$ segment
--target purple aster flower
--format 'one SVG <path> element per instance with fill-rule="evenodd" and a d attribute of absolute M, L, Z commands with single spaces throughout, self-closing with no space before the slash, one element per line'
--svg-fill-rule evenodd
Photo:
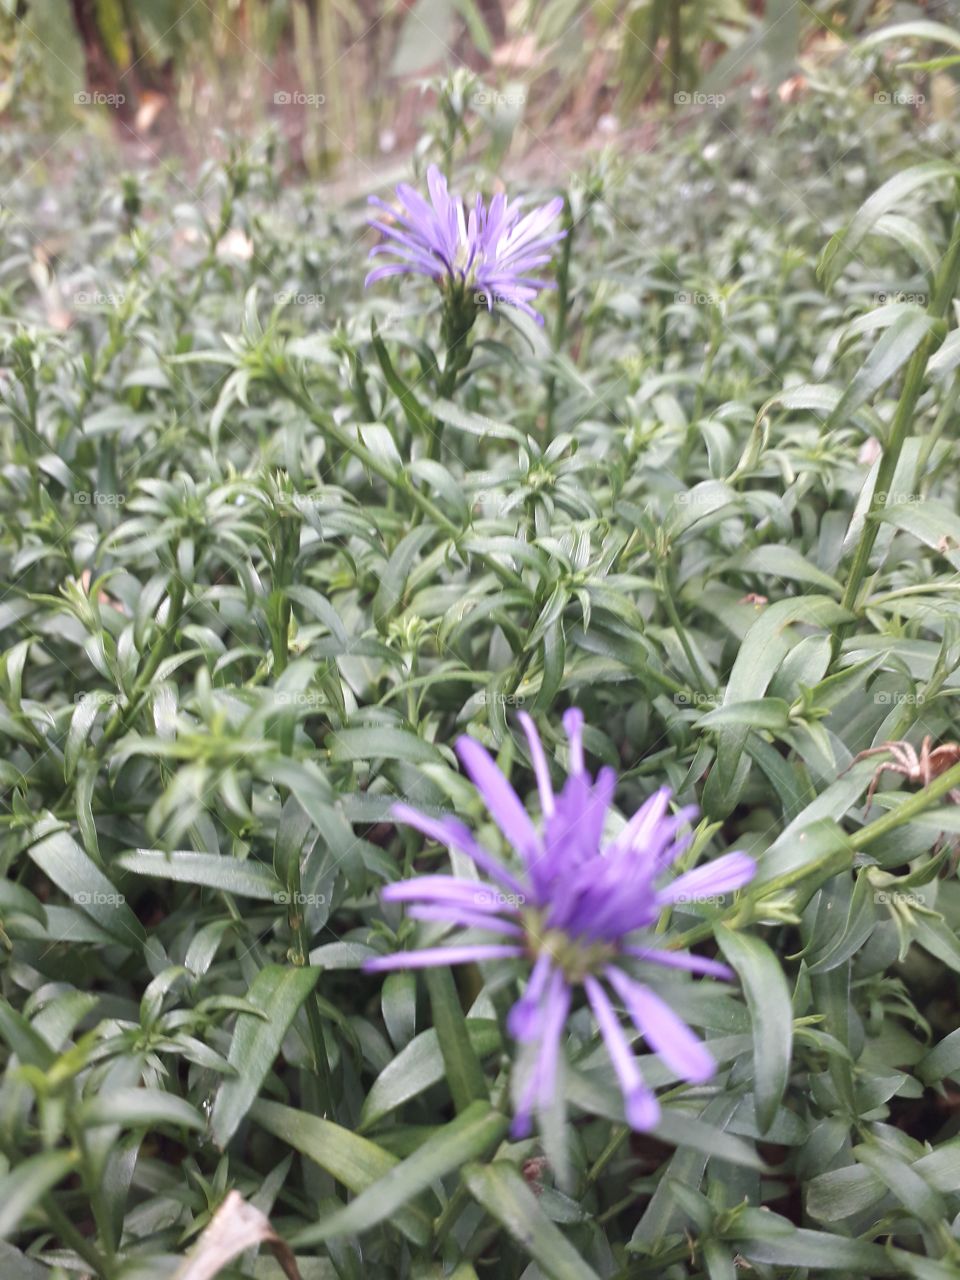
<path fill-rule="evenodd" d="M 554 287 L 552 283 L 536 277 L 535 271 L 550 261 L 553 245 L 565 236 L 566 231 L 548 231 L 563 209 L 562 198 L 555 199 L 523 216 L 521 200 L 508 201 L 504 194 L 495 195 L 487 207 L 479 194 L 467 215 L 461 197 L 448 192 L 446 180 L 436 166 L 431 166 L 427 175 L 430 202 L 406 183 L 395 188 L 403 211 L 394 210 L 376 196 L 369 200 L 396 220 L 393 224 L 374 218 L 370 223 L 387 238 L 371 251 L 370 258 L 387 253 L 395 259 L 369 272 L 364 285 L 392 275 L 419 274 L 481 296 L 490 311 L 495 300 L 517 307 L 543 324 L 542 317 L 529 305 L 541 289 Z"/>
<path fill-rule="evenodd" d="M 529 1133 L 533 1111 L 547 1108 L 555 1088 L 564 1029 L 575 989 L 581 987 L 598 1026 L 622 1090 L 628 1124 L 641 1131 L 657 1124 L 658 1100 L 643 1080 L 610 993 L 621 1003 L 636 1030 L 679 1078 L 697 1084 L 711 1077 L 716 1066 L 707 1048 L 661 998 L 632 974 L 639 963 L 730 979 L 733 972 L 715 960 L 651 946 L 642 937 L 669 906 L 732 892 L 748 882 L 756 870 L 752 858 L 734 851 L 664 883 L 665 873 L 690 845 L 693 833 L 681 834 L 698 812 L 692 805 L 669 815 L 670 790 L 664 786 L 649 798 L 612 841 L 603 844 L 603 829 L 617 781 L 613 769 L 605 768 L 592 780 L 584 764 L 582 712 L 572 708 L 563 717 L 569 743 L 570 772 L 561 793 L 554 794 L 543 746 L 530 716 L 520 713 L 532 758 L 543 818 L 539 831 L 515 792 L 483 745 L 466 735 L 456 743 L 458 757 L 523 868 L 517 875 L 479 844 L 463 824 L 452 817 L 434 818 L 399 803 L 391 810 L 396 820 L 471 858 L 492 883 L 431 874 L 385 887 L 384 900 L 409 903 L 409 916 L 471 931 L 450 944 L 368 960 L 366 970 L 379 971 L 502 959 L 532 961 L 525 990 L 508 1015 L 508 1032 L 521 1043 L 537 1043 L 533 1066 L 522 1089 L 514 1123 L 514 1136 Z"/>

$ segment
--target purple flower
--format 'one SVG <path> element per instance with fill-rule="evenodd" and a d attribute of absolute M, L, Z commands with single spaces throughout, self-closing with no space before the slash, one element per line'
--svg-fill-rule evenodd
<path fill-rule="evenodd" d="M 515 1137 L 529 1133 L 533 1111 L 546 1109 L 553 1097 L 564 1028 L 575 989 L 581 987 L 598 1025 L 620 1085 L 630 1126 L 641 1131 L 657 1124 L 658 1102 L 643 1080 L 610 993 L 622 1004 L 635 1028 L 677 1076 L 695 1084 L 710 1078 L 716 1068 L 710 1052 L 662 999 L 632 974 L 639 962 L 720 978 L 733 977 L 728 967 L 704 957 L 651 947 L 642 936 L 671 905 L 729 893 L 749 882 L 756 865 L 745 853 L 731 852 L 663 884 L 664 874 L 691 844 L 693 834 L 679 835 L 698 812 L 692 805 L 669 816 L 670 789 L 663 787 L 650 797 L 611 842 L 602 844 L 602 833 L 615 788 L 615 771 L 606 767 L 592 780 L 584 766 L 582 712 L 572 708 L 563 717 L 569 743 L 570 773 L 560 794 L 554 794 L 544 750 L 531 717 L 521 712 L 537 782 L 543 819 L 540 831 L 485 747 L 466 735 L 455 744 L 462 765 L 481 794 L 489 812 L 523 866 L 518 875 L 480 846 L 462 823 L 450 817 L 433 818 L 402 804 L 394 805 L 392 816 L 428 837 L 471 858 L 493 883 L 431 874 L 385 887 L 384 900 L 410 903 L 410 917 L 498 936 L 499 942 L 460 936 L 456 943 L 369 960 L 364 968 L 376 971 L 527 957 L 532 964 L 524 993 L 509 1012 L 508 1031 L 517 1041 L 537 1044 L 533 1067 L 523 1086 L 514 1122 Z"/>
<path fill-rule="evenodd" d="M 369 200 L 395 219 L 394 225 L 374 217 L 370 223 L 387 237 L 369 255 L 392 254 L 395 260 L 372 270 L 366 277 L 365 286 L 390 275 L 419 274 L 479 295 L 491 311 L 494 300 L 517 307 L 543 324 L 542 317 L 529 305 L 541 289 L 554 286 L 530 273 L 550 262 L 553 245 L 565 236 L 566 231 L 547 232 L 564 207 L 559 197 L 521 217 L 521 201 L 508 202 L 504 194 L 495 195 L 487 207 L 478 193 L 467 216 L 461 197 L 448 193 L 446 180 L 436 166 L 431 166 L 427 175 L 430 202 L 406 183 L 395 188 L 403 210 L 396 211 L 375 196 Z"/>

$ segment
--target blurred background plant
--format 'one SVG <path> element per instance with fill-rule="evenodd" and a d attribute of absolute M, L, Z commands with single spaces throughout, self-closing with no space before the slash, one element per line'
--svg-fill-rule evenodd
<path fill-rule="evenodd" d="M 200 4 L 171 0 L 0 0 L 0 116 L 43 132 L 47 145 L 77 124 L 92 125 L 148 160 L 175 151 L 205 157 L 212 130 L 259 135 L 270 127 L 283 139 L 294 164 L 314 176 L 362 171 L 372 158 L 420 149 L 449 151 L 454 135 L 469 136 L 469 117 L 479 121 L 497 159 L 512 145 L 523 152 L 545 139 L 577 140 L 635 126 L 640 105 L 648 128 L 655 128 L 658 107 L 714 106 L 742 98 L 756 103 L 775 93 L 791 99 L 847 46 L 892 25 L 915 54 L 949 41 L 957 16 L 956 0 L 897 3 L 886 0 L 838 0 L 799 4 L 789 0 L 532 0 L 405 0 L 380 7 L 371 0 L 215 0 Z M 863 66 L 882 77 L 892 58 L 889 48 L 874 46 Z M 423 131 L 425 96 L 437 105 L 439 129 Z M 936 66 L 930 73 L 952 88 L 955 66 Z"/>

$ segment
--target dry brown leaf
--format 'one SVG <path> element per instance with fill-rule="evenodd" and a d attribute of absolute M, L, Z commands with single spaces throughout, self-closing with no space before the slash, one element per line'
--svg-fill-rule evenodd
<path fill-rule="evenodd" d="M 253 257 L 254 248 L 252 240 L 239 228 L 230 228 L 219 241 L 216 248 L 216 255 L 218 259 L 232 258 L 243 261 L 248 261 Z"/>
<path fill-rule="evenodd" d="M 138 133 L 146 133 L 150 131 L 157 118 L 167 105 L 168 99 L 164 94 L 155 91 L 145 90 L 142 95 L 135 117 L 135 127 Z"/>
<path fill-rule="evenodd" d="M 274 1232 L 266 1215 L 254 1206 L 246 1202 L 238 1191 L 233 1190 L 227 1196 L 172 1280 L 211 1280 L 232 1261 L 253 1246 L 265 1243 L 270 1247 L 288 1280 L 302 1280 L 293 1252 L 287 1244 Z"/>
<path fill-rule="evenodd" d="M 495 67 L 516 70 L 527 70 L 535 66 L 540 60 L 536 38 L 532 35 L 527 34 L 501 44 L 494 49 L 491 61 Z"/>

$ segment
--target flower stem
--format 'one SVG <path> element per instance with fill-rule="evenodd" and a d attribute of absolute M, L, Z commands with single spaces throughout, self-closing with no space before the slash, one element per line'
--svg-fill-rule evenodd
<path fill-rule="evenodd" d="M 878 819 L 846 837 L 847 844 L 854 852 L 858 852 L 911 821 L 952 790 L 960 786 L 960 762 L 920 790 L 912 794 L 902 803 Z M 667 945 L 672 949 L 682 949 L 712 936 L 715 926 L 719 921 L 732 926 L 744 903 L 749 900 L 749 890 L 726 914 L 722 921 L 713 920 L 693 927 L 671 938 Z M 787 877 L 762 885 L 757 902 L 773 893 L 800 883 L 811 875 L 823 872 L 823 863 L 817 862 L 806 869 L 798 868 Z M 836 874 L 837 869 L 834 865 L 828 874 Z"/>
<path fill-rule="evenodd" d="M 569 309 L 569 281 L 572 247 L 575 225 L 569 198 L 564 196 L 563 226 L 567 233 L 562 243 L 560 262 L 557 271 L 557 286 L 558 308 L 552 346 L 554 351 L 558 351 L 562 346 L 565 339 Z M 547 386 L 544 435 L 547 442 L 552 438 L 552 430 L 556 404 L 556 375 L 551 373 L 548 379 Z"/>
<path fill-rule="evenodd" d="M 863 827 L 849 838 L 851 846 L 858 851 L 913 819 L 954 788 L 960 786 L 960 763 L 933 780 L 927 787 L 910 795 L 908 799 L 873 822 Z"/>
<path fill-rule="evenodd" d="M 935 323 L 919 345 L 908 363 L 902 391 L 879 466 L 873 491 L 841 602 L 843 607 L 853 613 L 856 607 L 879 529 L 879 517 L 892 483 L 905 442 L 913 428 L 916 406 L 923 388 L 925 372 L 929 360 L 944 338 L 943 326 L 937 323 L 945 317 L 960 282 L 960 214 L 956 214 L 950 243 L 937 279 L 928 314 Z M 838 655 L 841 637 L 851 624 L 846 624 L 834 634 L 834 659 Z"/>

